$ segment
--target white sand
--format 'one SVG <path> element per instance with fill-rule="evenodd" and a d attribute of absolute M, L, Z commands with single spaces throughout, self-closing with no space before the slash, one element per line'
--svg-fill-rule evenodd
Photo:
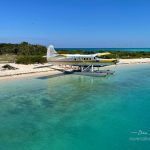
<path fill-rule="evenodd" d="M 15 70 L 2 70 L 2 66 L 6 65 L 4 64 L 0 64 L 0 80 L 9 79 L 19 78 L 21 77 L 38 76 L 53 75 L 57 74 L 61 74 L 62 72 L 54 70 L 48 66 L 47 65 L 49 64 L 39 65 L 33 65 L 35 64 L 29 65 L 25 65 L 10 63 L 12 64 L 8 64 L 19 69 Z M 140 59 L 120 59 L 118 65 L 121 66 L 125 65 L 125 64 L 129 65 L 131 64 L 135 64 L 150 63 L 150 58 L 142 58 Z M 39 68 L 35 68 L 37 69 L 34 68 L 38 66 L 46 66 L 48 67 Z M 109 67 L 104 67 L 107 68 L 111 68 L 111 66 L 107 66 Z"/>
<path fill-rule="evenodd" d="M 150 58 L 140 58 L 138 59 L 120 59 L 118 64 L 137 64 L 146 63 L 150 63 Z"/>
<path fill-rule="evenodd" d="M 8 64 L 19 69 L 14 70 L 3 70 L 2 67 L 3 66 L 6 64 L 0 64 L 0 80 L 8 79 L 17 78 L 24 77 L 33 76 L 37 76 L 52 75 L 59 74 L 62 72 L 54 70 L 49 67 L 38 68 L 34 68 L 38 66 L 36 65 L 24 65 L 18 64 L 10 63 Z M 45 64 L 43 65 L 38 65 L 40 66 L 44 66 L 49 64 Z"/>

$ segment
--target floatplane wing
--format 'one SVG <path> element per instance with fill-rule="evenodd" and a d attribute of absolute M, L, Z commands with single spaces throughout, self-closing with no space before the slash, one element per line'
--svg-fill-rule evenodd
<path fill-rule="evenodd" d="M 115 59 L 106 59 L 102 58 L 103 56 L 110 55 L 110 53 L 108 52 L 92 54 L 85 55 L 83 54 L 58 54 L 54 48 L 54 46 L 52 45 L 50 45 L 47 50 L 47 61 L 54 65 L 58 65 L 62 64 L 63 65 L 80 66 L 90 65 L 97 66 L 97 65 L 101 66 L 105 66 L 115 64 L 117 63 L 117 60 Z"/>

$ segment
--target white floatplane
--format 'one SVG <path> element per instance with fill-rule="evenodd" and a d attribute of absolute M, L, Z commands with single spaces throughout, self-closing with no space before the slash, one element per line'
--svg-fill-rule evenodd
<path fill-rule="evenodd" d="M 47 61 L 52 64 L 55 65 L 61 65 L 59 64 L 63 65 L 78 66 L 105 66 L 112 65 L 117 63 L 117 59 L 108 59 L 102 58 L 103 56 L 110 55 L 110 53 L 108 52 L 92 54 L 87 55 L 81 54 L 83 55 L 79 54 L 58 54 L 55 50 L 53 45 L 50 45 L 47 50 Z"/>

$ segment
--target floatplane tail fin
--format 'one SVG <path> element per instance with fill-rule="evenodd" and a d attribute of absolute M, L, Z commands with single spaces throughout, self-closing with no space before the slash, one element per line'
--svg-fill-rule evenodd
<path fill-rule="evenodd" d="M 53 45 L 49 45 L 47 49 L 47 58 L 54 57 L 58 55 L 58 54 L 54 48 L 54 46 Z"/>

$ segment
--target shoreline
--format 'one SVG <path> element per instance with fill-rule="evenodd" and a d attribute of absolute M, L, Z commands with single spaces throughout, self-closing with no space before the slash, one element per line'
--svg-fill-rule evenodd
<path fill-rule="evenodd" d="M 42 71 L 44 72 L 29 73 L 16 75 L 12 75 L 0 77 L 0 81 L 8 80 L 12 80 L 25 79 L 33 78 L 38 77 L 53 76 L 61 75 L 63 73 L 59 71 L 54 71 L 56 70 L 52 71 L 44 71 L 46 72 Z"/>
<path fill-rule="evenodd" d="M 49 67 L 44 67 L 44 68 L 42 67 L 49 64 L 39 65 L 41 66 L 39 69 L 37 65 L 29 65 L 13 64 L 8 64 L 15 67 L 19 69 L 15 70 L 0 70 L 0 81 L 5 80 L 11 80 L 25 78 L 37 77 L 50 76 L 61 75 L 62 73 L 62 72 L 52 69 Z M 142 59 L 120 59 L 118 64 L 116 65 L 114 65 L 102 67 L 102 69 L 112 69 L 116 66 L 120 67 L 127 66 L 136 65 L 136 66 L 140 64 L 150 64 L 150 58 L 146 58 Z M 0 67 L 1 67 L 6 64 L 1 64 Z M 34 68 L 37 67 L 36 69 Z"/>
<path fill-rule="evenodd" d="M 12 66 L 19 69 L 14 70 L 4 70 L 3 71 L 2 66 L 7 65 L 5 64 L 0 64 L 0 81 L 3 80 L 8 80 L 26 78 L 36 77 L 49 76 L 47 75 L 51 76 L 55 75 L 62 74 L 62 72 L 52 69 L 48 66 L 50 64 L 39 65 L 35 65 L 33 64 L 29 65 L 25 65 L 12 63 L 8 63 L 8 65 Z"/>

